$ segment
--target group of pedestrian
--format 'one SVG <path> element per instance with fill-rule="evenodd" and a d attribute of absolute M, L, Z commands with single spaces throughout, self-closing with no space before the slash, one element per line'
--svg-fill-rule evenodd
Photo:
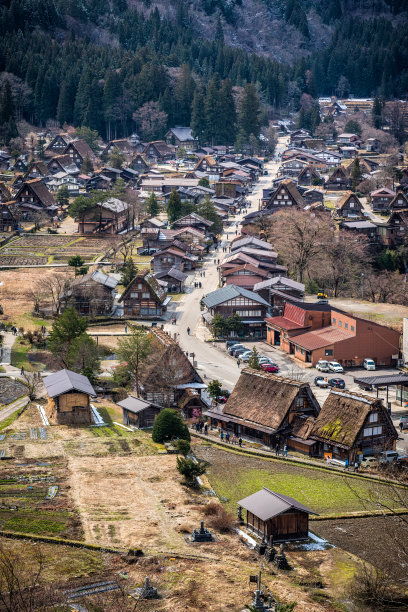
<path fill-rule="evenodd" d="M 18 332 L 17 328 L 14 326 L 13 325 L 10 329 L 10 330 L 14 336 L 16 336 Z"/>
<path fill-rule="evenodd" d="M 205 271 L 203 270 L 199 272 L 200 277 L 205 277 Z"/>
<path fill-rule="evenodd" d="M 202 421 L 197 422 L 194 426 L 198 434 L 199 433 L 203 433 L 203 431 L 205 435 L 208 435 L 208 424 L 201 420 Z"/>
<path fill-rule="evenodd" d="M 231 434 L 227 431 L 224 435 L 224 430 L 220 430 L 220 438 L 223 442 L 225 437 L 225 442 L 229 444 L 231 440 L 232 445 L 239 445 L 239 447 L 242 447 L 242 440 L 241 435 L 238 439 L 234 432 L 231 438 Z"/>
<path fill-rule="evenodd" d="M 202 288 L 202 284 L 199 280 L 198 282 L 194 282 L 194 287 L 196 288 L 200 288 L 200 289 Z"/>
<path fill-rule="evenodd" d="M 282 456 L 287 457 L 288 455 L 287 444 L 285 443 L 283 447 Z M 278 456 L 280 455 L 280 445 L 278 442 L 275 447 L 275 455 Z"/>

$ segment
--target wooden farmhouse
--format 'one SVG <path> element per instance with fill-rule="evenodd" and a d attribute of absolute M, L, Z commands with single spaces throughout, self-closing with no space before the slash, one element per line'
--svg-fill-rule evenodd
<path fill-rule="evenodd" d="M 67 134 L 61 133 L 55 136 L 48 145 L 45 149 L 45 154 L 48 155 L 62 154 L 65 150 L 71 139 Z"/>
<path fill-rule="evenodd" d="M 396 193 L 396 194 L 392 201 L 390 203 L 390 209 L 391 211 L 403 209 L 408 209 L 408 196 L 402 192 L 400 191 Z"/>
<path fill-rule="evenodd" d="M 199 144 L 198 139 L 193 137 L 191 127 L 176 127 L 170 129 L 165 136 L 168 144 L 183 148 L 187 151 L 192 151 L 198 148 Z"/>
<path fill-rule="evenodd" d="M 336 208 L 336 214 L 343 218 L 350 218 L 354 219 L 359 218 L 363 216 L 363 207 L 359 199 L 355 193 L 349 191 L 338 201 Z"/>
<path fill-rule="evenodd" d="M 349 176 L 348 171 L 342 166 L 338 166 L 340 167 L 335 168 L 329 177 L 324 185 L 325 189 L 332 191 L 339 190 L 346 190 L 350 189 L 351 185 L 351 180 Z"/>
<path fill-rule="evenodd" d="M 331 391 L 313 425 L 310 432 L 310 438 L 317 441 L 319 445 L 318 455 L 343 460 L 348 459 L 350 463 L 361 460 L 366 456 L 378 455 L 382 451 L 395 450 L 395 442 L 398 438 L 398 434 L 393 424 L 390 416 L 381 399 L 351 392 L 337 391 Z"/>
<path fill-rule="evenodd" d="M 58 207 L 52 193 L 47 188 L 41 179 L 32 179 L 34 180 L 25 181 L 18 190 L 14 198 L 17 208 L 22 212 L 26 214 L 28 219 L 29 218 L 34 215 L 42 212 L 46 212 L 51 215 L 56 213 Z"/>
<path fill-rule="evenodd" d="M 128 225 L 129 209 L 129 205 L 125 202 L 114 197 L 108 198 L 108 200 L 98 203 L 95 208 L 87 212 L 78 219 L 78 233 L 83 234 L 116 234 L 126 229 Z"/>
<path fill-rule="evenodd" d="M 302 207 L 305 205 L 305 201 L 292 181 L 287 179 L 281 182 L 274 192 L 272 192 L 265 207 L 266 210 L 272 210 L 284 208 L 291 206 Z"/>
<path fill-rule="evenodd" d="M 161 162 L 175 158 L 175 150 L 164 141 L 153 141 L 148 143 L 143 151 L 143 155 L 147 157 L 149 161 Z"/>
<path fill-rule="evenodd" d="M 225 404 L 221 406 L 217 406 L 207 411 L 206 415 L 210 418 L 212 427 L 221 428 L 242 437 L 259 442 L 265 446 L 274 448 L 276 444 L 285 440 L 289 448 L 308 454 L 314 454 L 313 449 L 315 442 L 307 440 L 307 431 L 310 424 L 319 413 L 320 407 L 308 383 L 297 381 L 261 371 L 246 368 L 241 371 L 240 377 L 233 391 Z"/>
<path fill-rule="evenodd" d="M 89 161 L 93 164 L 97 163 L 97 159 L 94 153 L 86 141 L 81 139 L 79 139 L 69 143 L 66 148 L 64 154 L 68 155 L 76 165 L 79 168 L 81 168 L 85 159 L 89 159 Z"/>
<path fill-rule="evenodd" d="M 309 525 L 309 514 L 318 514 L 292 498 L 263 487 L 261 490 L 237 502 L 241 519 L 246 527 L 271 545 L 276 543 L 297 540 L 303 540 L 308 539 Z M 246 517 L 242 517 L 242 509 L 246 510 Z"/>
<path fill-rule="evenodd" d="M 44 378 L 44 383 L 48 396 L 48 400 L 45 410 L 48 419 L 51 424 L 60 425 L 89 425 L 94 423 L 90 401 L 91 396 L 97 395 L 87 377 L 69 370 L 63 369 Z"/>
<path fill-rule="evenodd" d="M 7 202 L 9 203 L 0 203 L 0 232 L 13 232 L 17 229 L 18 225 L 18 221 L 15 217 L 11 208 L 14 203 Z"/>
<path fill-rule="evenodd" d="M 321 177 L 317 169 L 310 165 L 306 165 L 299 173 L 297 179 L 299 185 L 308 186 L 315 184 L 321 180 Z"/>
<path fill-rule="evenodd" d="M 79 170 L 77 166 L 69 155 L 62 154 L 51 158 L 47 165 L 48 170 L 50 174 L 56 174 L 62 172 L 72 175 L 79 175 Z"/>
<path fill-rule="evenodd" d="M 167 308 L 168 303 L 171 301 L 171 297 L 167 297 L 166 285 L 154 277 L 150 270 L 141 270 L 136 276 L 126 289 L 120 299 L 124 307 L 124 316 L 139 319 L 158 319 L 162 317 Z"/>
<path fill-rule="evenodd" d="M 387 187 L 382 187 L 370 193 L 370 201 L 371 207 L 373 211 L 380 211 L 389 210 L 392 202 L 394 201 L 396 194 L 393 190 Z"/>
<path fill-rule="evenodd" d="M 147 172 L 150 166 L 150 164 L 146 158 L 141 154 L 137 154 L 131 161 L 129 166 L 140 174 Z"/>
<path fill-rule="evenodd" d="M 67 307 L 74 307 L 81 315 L 94 317 L 95 316 L 107 316 L 111 314 L 113 307 L 118 280 L 111 276 L 106 275 L 99 270 L 96 270 L 91 273 L 75 278 L 71 284 L 69 290 L 64 296 L 64 300 Z"/>
<path fill-rule="evenodd" d="M 385 246 L 392 248 L 399 246 L 405 242 L 408 234 L 408 208 L 402 209 L 393 210 L 387 222 L 382 224 L 377 224 L 377 230 L 380 242 Z"/>
<path fill-rule="evenodd" d="M 117 403 L 122 408 L 123 416 L 123 424 L 127 426 L 132 426 L 140 429 L 151 428 L 153 425 L 156 417 L 163 408 L 156 404 L 142 399 L 142 398 L 131 395 Z"/>

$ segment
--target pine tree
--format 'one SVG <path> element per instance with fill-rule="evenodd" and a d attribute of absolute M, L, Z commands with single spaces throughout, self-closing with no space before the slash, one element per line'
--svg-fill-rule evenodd
<path fill-rule="evenodd" d="M 9 80 L 6 80 L 3 86 L 1 98 L 0 111 L 0 124 L 7 124 L 10 120 L 15 120 L 14 102 L 13 99 L 11 87 Z"/>
<path fill-rule="evenodd" d="M 67 185 L 62 185 L 58 190 L 56 197 L 56 200 L 60 207 L 61 206 L 68 205 L 69 203 L 69 191 Z"/>
<path fill-rule="evenodd" d="M 256 88 L 254 83 L 249 83 L 245 86 L 240 108 L 239 123 L 240 130 L 247 140 L 252 133 L 257 138 L 259 137 L 260 129 L 260 103 Z"/>
<path fill-rule="evenodd" d="M 215 43 L 222 46 L 224 45 L 224 33 L 220 15 L 218 15 L 216 27 L 215 38 Z"/>
<path fill-rule="evenodd" d="M 206 126 L 204 138 L 213 145 L 220 140 L 220 132 L 222 132 L 222 123 L 223 119 L 221 115 L 220 97 L 221 81 L 217 72 L 208 84 L 204 107 L 205 117 L 205 126 Z"/>
<path fill-rule="evenodd" d="M 222 120 L 223 125 L 221 126 L 220 141 L 221 144 L 230 145 L 235 142 L 237 131 L 237 117 L 233 95 L 231 79 L 227 79 L 223 81 L 220 93 L 220 117 Z"/>
<path fill-rule="evenodd" d="M 381 129 L 383 123 L 383 119 L 382 115 L 383 111 L 383 105 L 378 97 L 376 96 L 373 103 L 372 112 L 372 120 L 373 126 L 377 129 Z"/>
<path fill-rule="evenodd" d="M 190 125 L 191 117 L 191 107 L 194 95 L 196 85 L 191 73 L 190 66 L 187 64 L 182 64 L 180 76 L 176 84 L 174 94 L 176 102 L 175 111 L 175 120 L 178 125 L 186 126 Z"/>
<path fill-rule="evenodd" d="M 76 95 L 75 99 L 74 110 L 74 124 L 78 126 L 84 125 L 84 119 L 86 111 L 88 107 L 89 101 L 91 94 L 91 77 L 89 69 L 86 65 L 82 72 L 81 77 L 79 81 Z"/>
<path fill-rule="evenodd" d="M 154 217 L 158 215 L 159 211 L 159 206 L 156 194 L 152 192 L 147 201 L 147 211 L 150 216 Z"/>
<path fill-rule="evenodd" d="M 57 118 L 58 122 L 62 125 L 65 123 L 70 123 L 73 117 L 73 113 L 72 102 L 69 89 L 67 83 L 64 81 L 61 85 L 57 107 Z"/>
<path fill-rule="evenodd" d="M 217 214 L 215 207 L 213 203 L 207 195 L 203 202 L 200 203 L 197 207 L 197 213 L 206 219 L 213 222 L 213 224 L 210 229 L 211 233 L 215 235 L 218 235 L 222 233 L 223 225 L 221 218 Z"/>
<path fill-rule="evenodd" d="M 86 155 L 83 161 L 81 169 L 81 172 L 85 174 L 89 174 L 93 172 L 93 166 L 91 161 L 88 155 Z"/>
<path fill-rule="evenodd" d="M 255 346 L 254 346 L 248 361 L 248 367 L 249 367 L 256 370 L 260 370 L 261 368 L 260 364 L 259 363 L 259 355 L 257 350 Z"/>
<path fill-rule="evenodd" d="M 192 105 L 191 120 L 191 127 L 193 136 L 198 139 L 200 143 L 203 143 L 205 138 L 206 130 L 205 114 L 204 110 L 205 104 L 205 98 L 203 86 L 199 86 L 195 91 Z"/>
<path fill-rule="evenodd" d="M 351 173 L 352 190 L 355 191 L 357 185 L 361 182 L 362 178 L 362 172 L 360 166 L 360 162 L 358 158 L 357 157 L 354 161 Z"/>
<path fill-rule="evenodd" d="M 167 212 L 168 218 L 170 223 L 172 223 L 176 220 L 182 216 L 182 206 L 181 199 L 179 193 L 175 190 L 173 190 L 170 195 L 167 207 Z"/>

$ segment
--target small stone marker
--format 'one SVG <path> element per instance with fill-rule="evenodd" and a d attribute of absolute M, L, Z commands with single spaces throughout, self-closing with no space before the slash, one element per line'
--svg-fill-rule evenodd
<path fill-rule="evenodd" d="M 201 525 L 199 530 L 195 529 L 193 530 L 192 535 L 192 541 L 195 542 L 209 542 L 213 541 L 213 537 L 210 531 L 209 530 L 204 528 L 204 523 L 205 522 L 201 521 Z"/>
<path fill-rule="evenodd" d="M 134 595 L 137 595 L 139 598 L 144 599 L 153 599 L 158 597 L 157 588 L 151 586 L 150 582 L 148 577 L 146 577 L 143 586 L 135 589 L 134 591 Z"/>
<path fill-rule="evenodd" d="M 275 555 L 274 562 L 276 566 L 277 569 L 286 570 L 290 570 L 291 568 L 287 560 L 286 555 L 284 551 L 284 546 L 283 542 L 280 546 L 280 548 L 279 553 Z"/>

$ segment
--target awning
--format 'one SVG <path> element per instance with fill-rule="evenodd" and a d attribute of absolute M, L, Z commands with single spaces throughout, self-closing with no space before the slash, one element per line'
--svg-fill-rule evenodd
<path fill-rule="evenodd" d="M 207 388 L 207 385 L 203 383 L 191 382 L 193 383 L 180 384 L 182 385 L 177 385 L 173 388 L 180 389 L 203 389 Z"/>

